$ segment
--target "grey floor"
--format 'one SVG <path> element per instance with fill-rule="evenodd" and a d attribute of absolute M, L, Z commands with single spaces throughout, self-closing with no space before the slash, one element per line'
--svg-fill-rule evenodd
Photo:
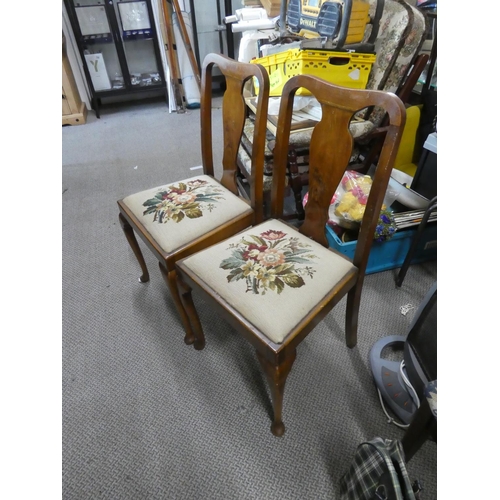
<path fill-rule="evenodd" d="M 120 229 L 116 201 L 127 194 L 197 174 L 189 168 L 201 164 L 198 109 L 182 115 L 169 114 L 165 102 L 156 100 L 103 108 L 100 120 L 91 112 L 85 125 L 62 128 L 62 322 L 62 487 L 64 500 L 105 499 L 226 499 L 231 500 L 336 499 L 339 479 L 349 466 L 358 444 L 376 436 L 399 440 L 405 431 L 387 422 L 379 403 L 369 367 L 368 352 L 376 340 L 390 334 L 406 334 L 415 310 L 403 316 L 400 307 L 411 303 L 416 308 L 437 277 L 437 261 L 411 266 L 401 289 L 395 286 L 396 269 L 367 276 L 361 308 L 358 346 L 351 350 L 345 346 L 343 328 L 345 301 L 341 302 L 301 345 L 285 391 L 284 420 L 287 430 L 283 438 L 275 438 L 269 430 L 271 409 L 268 392 L 253 350 L 195 294 L 207 341 L 205 349 L 199 352 L 183 343 L 183 330 L 152 253 L 143 251 L 152 276 L 149 284 L 138 283 L 139 267 Z M 428 440 L 408 465 L 409 476 L 423 483 L 422 500 L 437 498 L 437 444 Z M 215 109 L 216 125 L 220 126 L 220 109 Z"/>

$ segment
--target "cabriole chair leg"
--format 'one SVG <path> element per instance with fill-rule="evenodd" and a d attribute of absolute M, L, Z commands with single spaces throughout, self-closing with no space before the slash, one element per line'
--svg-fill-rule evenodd
<path fill-rule="evenodd" d="M 192 291 L 190 287 L 178 276 L 178 282 L 181 298 L 184 308 L 188 315 L 195 337 L 193 345 L 196 350 L 202 350 L 205 346 L 205 339 L 202 326 L 192 298 Z"/>
<path fill-rule="evenodd" d="M 290 371 L 296 356 L 296 350 L 293 350 L 291 354 L 286 357 L 283 362 L 275 364 L 271 362 L 257 350 L 257 357 L 265 373 L 270 388 L 273 406 L 274 418 L 271 427 L 271 432 L 278 437 L 282 437 L 285 431 L 285 427 L 282 421 L 282 413 L 284 390 L 286 379 Z"/>
<path fill-rule="evenodd" d="M 162 275 L 170 291 L 176 307 L 180 316 L 186 334 L 184 340 L 187 345 L 191 345 L 195 342 L 196 338 L 193 332 L 190 321 L 182 302 L 179 292 L 177 274 L 175 270 L 169 272 L 160 261 L 159 266 Z"/>
<path fill-rule="evenodd" d="M 139 278 L 139 282 L 144 283 L 149 281 L 149 273 L 143 256 L 132 227 L 120 212 L 119 217 L 120 224 L 129 244 L 135 255 L 138 261 L 142 271 L 142 274 Z"/>

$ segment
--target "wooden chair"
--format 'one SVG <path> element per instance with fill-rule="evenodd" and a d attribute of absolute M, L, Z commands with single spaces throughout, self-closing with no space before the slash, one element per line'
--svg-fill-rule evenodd
<path fill-rule="evenodd" d="M 295 359 L 297 346 L 347 293 L 346 342 L 350 348 L 356 345 L 360 300 L 369 253 L 394 160 L 396 155 L 405 121 L 405 109 L 400 99 L 393 94 L 380 91 L 357 90 L 342 88 L 309 75 L 299 75 L 289 80 L 284 88 L 279 116 L 272 195 L 272 218 L 233 237 L 177 262 L 178 271 L 186 297 L 192 288 L 205 295 L 208 303 L 229 321 L 256 349 L 259 361 L 267 377 L 272 395 L 274 414 L 271 430 L 274 435 L 281 436 L 285 430 L 282 420 L 282 406 L 285 381 Z M 389 120 L 383 146 L 364 214 L 353 261 L 328 247 L 325 231 L 330 201 L 348 165 L 353 143 L 348 123 L 356 111 L 371 105 L 381 106 L 388 112 Z M 282 213 L 293 98 L 299 87 L 308 88 L 322 104 L 322 118 L 313 131 L 310 146 L 309 200 L 305 209 L 305 219 L 299 230 L 278 219 Z M 198 320 L 194 320 L 195 333 L 200 343 L 204 342 L 204 335 Z M 190 309 L 190 315 L 196 319 L 196 310 Z"/>
<path fill-rule="evenodd" d="M 262 186 L 264 147 L 269 89 L 269 78 L 264 68 L 254 64 L 240 63 L 219 54 L 207 54 L 202 67 L 201 117 L 201 139 L 203 174 L 183 180 L 169 180 L 165 184 L 130 195 L 118 201 L 120 222 L 127 239 L 141 267 L 142 274 L 138 281 L 142 283 L 149 281 L 149 273 L 135 235 L 136 232 L 159 261 L 160 270 L 168 286 L 186 332 L 185 342 L 199 348 L 181 299 L 178 288 L 175 264 L 177 260 L 216 243 L 250 226 L 263 220 Z M 246 107 L 243 95 L 244 84 L 253 77 L 257 78 L 260 90 L 254 140 L 256 145 L 252 159 L 255 176 L 252 180 L 250 202 L 239 197 L 236 181 L 236 158 L 246 115 Z M 225 77 L 226 88 L 222 102 L 223 137 L 222 176 L 219 182 L 214 177 L 212 138 L 212 71 L 215 65 Z"/>

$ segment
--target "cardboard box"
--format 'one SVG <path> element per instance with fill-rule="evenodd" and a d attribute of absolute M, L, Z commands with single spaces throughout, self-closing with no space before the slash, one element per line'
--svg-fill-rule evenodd
<path fill-rule="evenodd" d="M 95 54 L 85 54 L 86 63 L 90 74 L 93 86 L 96 91 L 105 90 L 111 89 L 112 86 L 109 78 L 107 72 L 103 56 L 100 52 Z"/>
<path fill-rule="evenodd" d="M 266 11 L 269 17 L 274 17 L 279 16 L 280 12 L 281 2 L 281 0 L 259 0 Z"/>

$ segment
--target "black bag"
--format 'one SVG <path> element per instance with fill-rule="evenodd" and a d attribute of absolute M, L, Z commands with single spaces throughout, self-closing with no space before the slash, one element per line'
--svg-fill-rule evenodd
<path fill-rule="evenodd" d="M 418 481 L 412 486 L 406 469 L 403 449 L 400 441 L 384 439 L 377 437 L 370 441 L 365 442 L 358 446 L 353 462 L 348 470 L 342 477 L 340 481 L 340 500 L 418 500 L 420 488 Z"/>

